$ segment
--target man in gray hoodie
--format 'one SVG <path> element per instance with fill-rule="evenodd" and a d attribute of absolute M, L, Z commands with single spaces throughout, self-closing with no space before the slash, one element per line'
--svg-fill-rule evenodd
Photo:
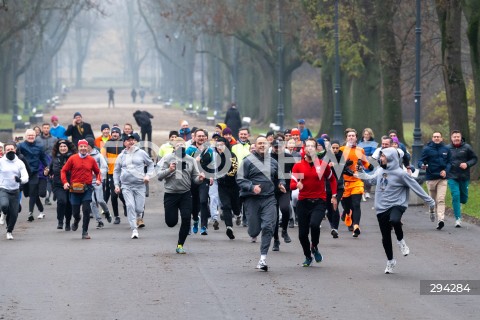
<path fill-rule="evenodd" d="M 401 157 L 397 150 L 391 146 L 380 151 L 380 157 L 378 161 L 380 165 L 371 175 L 361 172 L 355 173 L 355 176 L 361 179 L 370 180 L 376 179 L 375 208 L 380 229 L 382 236 L 382 242 L 388 260 L 385 271 L 386 275 L 392 273 L 397 261 L 393 257 L 391 234 L 391 229 L 393 226 L 397 239 L 397 244 L 401 252 L 404 256 L 408 255 L 410 251 L 404 240 L 401 218 L 408 206 L 409 198 L 409 188 L 420 197 L 429 205 L 431 212 L 435 207 L 435 202 L 409 174 L 400 167 L 400 161 Z"/>
<path fill-rule="evenodd" d="M 124 136 L 124 142 L 125 148 L 116 159 L 113 176 L 115 187 L 115 193 L 122 193 L 126 204 L 128 221 L 132 230 L 131 239 L 138 239 L 139 236 L 137 226 L 143 224 L 143 221 L 139 221 L 142 217 L 144 210 L 146 194 L 146 185 L 154 173 L 153 161 L 144 150 L 140 149 L 136 146 L 135 136 L 131 134 Z M 144 169 L 146 165 L 147 169 L 146 174 Z"/>
<path fill-rule="evenodd" d="M 192 157 L 186 154 L 185 143 L 184 139 L 180 138 L 175 138 L 172 142 L 174 146 L 174 153 L 171 153 L 164 157 L 158 172 L 158 181 L 165 181 L 164 207 L 165 211 L 165 221 L 168 227 L 172 228 L 178 224 L 178 211 L 180 211 L 181 223 L 176 251 L 179 254 L 186 254 L 183 246 L 188 235 L 189 234 L 192 208 L 192 196 L 191 191 L 192 181 L 197 184 L 203 183 L 206 174 L 198 172 L 197 161 Z"/>

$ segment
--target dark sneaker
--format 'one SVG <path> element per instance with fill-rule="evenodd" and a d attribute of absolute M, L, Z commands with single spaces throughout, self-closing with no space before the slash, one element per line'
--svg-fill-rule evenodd
<path fill-rule="evenodd" d="M 116 218 L 115 216 L 114 224 L 120 224 L 120 218 L 118 215 Z"/>
<path fill-rule="evenodd" d="M 50 200 L 51 199 L 46 198 L 44 203 L 46 204 L 44 205 L 51 205 L 52 204 Z"/>
<path fill-rule="evenodd" d="M 352 236 L 356 238 L 360 235 L 361 232 L 359 227 L 360 226 L 356 225 L 355 224 L 354 229 Z"/>
<path fill-rule="evenodd" d="M 437 225 L 437 228 L 435 229 L 440 230 L 444 227 L 444 221 L 440 220 Z"/>
<path fill-rule="evenodd" d="M 278 240 L 274 240 L 274 245 L 273 243 L 272 251 L 279 251 L 280 241 Z"/>
<path fill-rule="evenodd" d="M 304 266 L 302 267 L 309 267 L 313 261 L 313 258 L 311 257 L 306 257 L 306 258 L 302 265 Z"/>
<path fill-rule="evenodd" d="M 234 236 L 232 227 L 227 227 L 226 234 L 229 238 L 230 239 L 232 240 L 235 239 L 235 236 Z"/>
<path fill-rule="evenodd" d="M 323 260 L 323 257 L 319 251 L 317 247 L 312 247 L 312 253 L 314 256 L 316 262 L 319 263 Z"/>
<path fill-rule="evenodd" d="M 33 222 L 34 220 L 33 213 L 30 213 L 27 220 L 30 222 Z"/>
<path fill-rule="evenodd" d="M 101 221 L 98 221 L 96 228 L 97 229 L 103 229 L 104 225 L 105 224 Z"/>
<path fill-rule="evenodd" d="M 219 230 L 219 222 L 216 220 L 214 220 L 213 225 L 214 230 Z"/>
<path fill-rule="evenodd" d="M 241 215 L 237 215 L 236 218 L 236 225 L 239 226 L 240 226 L 242 222 L 242 218 Z"/>
<path fill-rule="evenodd" d="M 334 238 L 338 238 L 338 230 L 334 229 L 332 229 L 331 232 L 332 237 Z"/>
<path fill-rule="evenodd" d="M 72 231 L 76 231 L 78 228 L 79 220 L 74 220 L 73 224 L 72 225 Z"/>
<path fill-rule="evenodd" d="M 70 223 L 66 223 L 65 226 L 65 231 L 71 231 Z"/>
<path fill-rule="evenodd" d="M 201 235 L 208 235 L 207 228 L 205 227 L 201 227 L 201 231 L 200 229 Z"/>
<path fill-rule="evenodd" d="M 290 238 L 286 229 L 283 229 L 281 235 L 284 240 L 285 243 L 289 243 L 291 242 L 291 238 Z"/>
<path fill-rule="evenodd" d="M 57 225 L 57 229 L 60 229 L 58 230 L 63 229 L 63 223 L 59 222 Z"/>
<path fill-rule="evenodd" d="M 109 212 L 108 210 L 106 213 L 105 211 L 105 216 L 109 224 L 110 223 L 112 222 L 112 217 L 110 213 Z"/>

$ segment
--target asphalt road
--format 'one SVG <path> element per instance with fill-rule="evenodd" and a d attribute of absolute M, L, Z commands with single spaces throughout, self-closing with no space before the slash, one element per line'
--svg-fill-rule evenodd
<path fill-rule="evenodd" d="M 141 230 L 139 239 L 132 241 L 128 224 L 124 216 L 120 225 L 107 224 L 103 230 L 95 230 L 95 221 L 91 219 L 90 230 L 91 240 L 81 240 L 81 231 L 69 232 L 56 230 L 55 205 L 45 207 L 46 219 L 28 223 L 25 209 L 20 215 L 14 234 L 15 240 L 7 241 L 3 232 L 0 236 L 0 267 L 3 272 L 0 278 L 0 319 L 304 319 L 477 319 L 480 295 L 420 295 L 420 280 L 480 280 L 478 273 L 480 250 L 480 227 L 466 223 L 460 230 L 453 227 L 454 220 L 449 218 L 443 231 L 435 231 L 436 224 L 429 221 L 426 207 L 409 207 L 403 218 L 405 239 L 410 249 L 410 255 L 404 258 L 394 246 L 397 265 L 394 274 L 384 275 L 386 259 L 381 242 L 381 237 L 371 200 L 362 204 L 362 234 L 355 240 L 343 225 L 338 240 L 330 236 L 327 220 L 323 225 L 319 247 L 325 260 L 308 268 L 300 266 L 304 259 L 296 228 L 288 230 L 293 241 L 289 245 L 282 242 L 279 252 L 270 252 L 268 256 L 269 272 L 262 272 L 255 269 L 259 256 L 259 243 L 250 243 L 246 228 L 234 227 L 236 240 L 227 239 L 224 223 L 217 232 L 210 227 L 208 236 L 190 235 L 185 245 L 187 255 L 176 255 L 175 250 L 179 226 L 169 229 L 164 222 L 162 184 L 154 180 L 147 200 L 145 218 L 146 228 Z"/>

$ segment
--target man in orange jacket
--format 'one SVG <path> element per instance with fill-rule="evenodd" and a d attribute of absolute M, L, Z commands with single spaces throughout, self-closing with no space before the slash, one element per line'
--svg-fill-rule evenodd
<path fill-rule="evenodd" d="M 342 204 L 344 211 L 342 215 L 342 219 L 349 228 L 350 231 L 353 231 L 353 237 L 358 237 L 360 233 L 361 206 L 360 205 L 362 196 L 364 192 L 364 184 L 362 180 L 353 176 L 360 166 L 373 170 L 373 166 L 366 159 L 365 153 L 363 149 L 357 146 L 357 131 L 352 128 L 345 129 L 346 145 L 340 148 L 343 154 L 345 161 L 345 168 L 343 172 L 344 182 L 345 187 L 342 200 Z"/>

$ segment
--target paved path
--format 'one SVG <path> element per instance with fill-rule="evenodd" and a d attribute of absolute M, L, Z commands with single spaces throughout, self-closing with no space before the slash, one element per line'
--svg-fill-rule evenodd
<path fill-rule="evenodd" d="M 461 229 L 454 229 L 452 219 L 447 220 L 445 229 L 439 232 L 429 220 L 425 207 L 410 207 L 403 218 L 406 241 L 412 251 L 408 257 L 402 257 L 395 246 L 394 253 L 398 262 L 395 274 L 387 275 L 383 273 L 386 261 L 371 200 L 362 204 L 362 234 L 355 240 L 343 225 L 338 239 L 332 239 L 325 221 L 319 247 L 326 260 L 309 268 L 300 267 L 304 259 L 298 239 L 297 228 L 288 229 L 293 241 L 289 244 L 281 243 L 280 252 L 270 252 L 268 259 L 270 271 L 265 273 L 254 269 L 259 256 L 259 243 L 251 243 L 244 227 L 235 227 L 236 240 L 226 238 L 224 225 L 217 231 L 210 230 L 209 236 L 192 235 L 188 237 L 185 247 L 187 255 L 174 254 L 179 225 L 171 230 L 164 224 L 162 184 L 155 181 L 152 185 L 146 211 L 146 228 L 140 231 L 140 239 L 131 241 L 129 227 L 124 217 L 120 225 L 109 224 L 102 230 L 90 229 L 91 240 L 80 240 L 81 233 L 56 230 L 55 206 L 46 207 L 46 219 L 27 223 L 25 210 L 20 215 L 13 241 L 7 241 L 2 233 L 0 240 L 0 268 L 3 272 L 0 278 L 0 319 L 276 319 L 477 319 L 480 296 L 425 296 L 419 294 L 420 280 L 446 279 L 451 280 L 479 280 L 480 230 L 478 226 L 467 224 Z M 73 109 L 86 113 L 86 107 L 79 103 L 76 108 L 65 105 L 71 114 Z M 117 108 L 131 115 L 135 108 Z"/>

